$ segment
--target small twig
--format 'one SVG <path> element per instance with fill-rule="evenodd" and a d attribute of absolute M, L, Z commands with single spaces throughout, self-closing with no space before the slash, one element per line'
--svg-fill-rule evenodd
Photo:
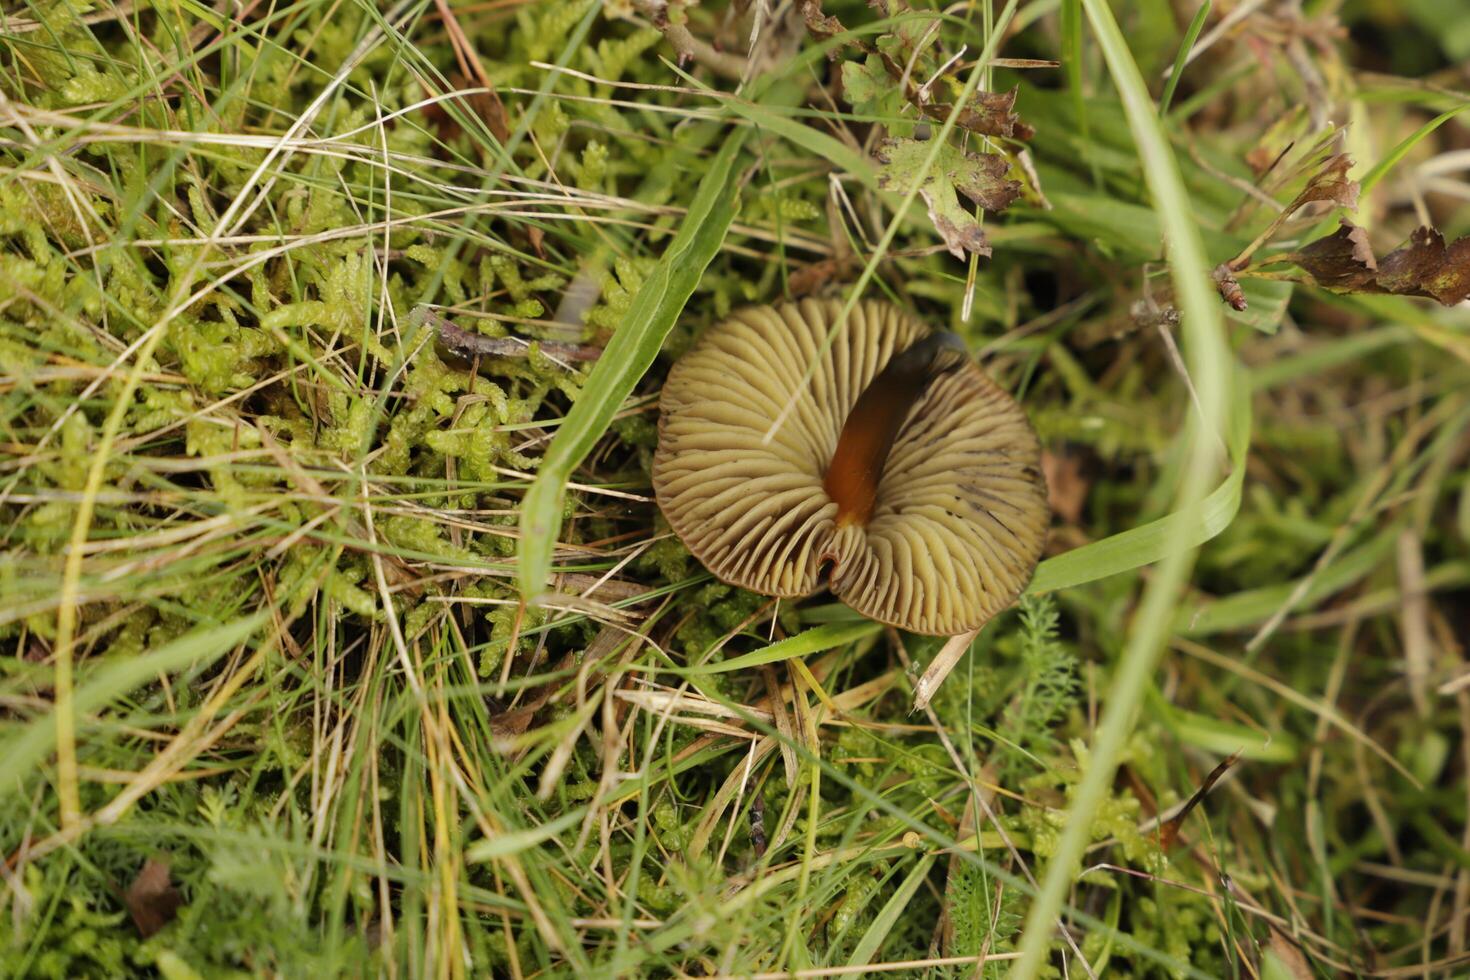
<path fill-rule="evenodd" d="M 439 340 L 450 353 L 469 360 L 491 357 L 528 357 L 533 342 L 517 337 L 493 338 L 464 329 L 426 306 L 418 306 L 412 312 L 411 319 L 432 325 L 435 329 Z M 601 347 L 546 341 L 535 341 L 540 351 L 554 361 L 574 361 L 587 362 L 597 360 L 603 352 Z"/>
<path fill-rule="evenodd" d="M 1190 814 L 1206 796 L 1217 781 L 1233 766 L 1238 762 L 1242 754 L 1242 750 L 1238 750 L 1217 765 L 1207 776 L 1198 789 L 1175 815 L 1161 824 L 1159 831 L 1159 841 L 1163 850 L 1167 852 L 1177 840 L 1182 825 Z"/>

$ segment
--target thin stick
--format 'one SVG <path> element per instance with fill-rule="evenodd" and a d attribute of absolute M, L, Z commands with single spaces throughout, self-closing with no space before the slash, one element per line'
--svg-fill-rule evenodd
<path fill-rule="evenodd" d="M 436 329 L 438 338 L 449 352 L 469 360 L 487 357 L 528 357 L 532 342 L 517 337 L 493 338 L 466 330 L 425 306 L 415 307 L 411 317 L 430 324 Z M 571 344 L 549 341 L 537 341 L 538 349 L 553 361 L 595 361 L 602 355 L 602 347 Z"/>

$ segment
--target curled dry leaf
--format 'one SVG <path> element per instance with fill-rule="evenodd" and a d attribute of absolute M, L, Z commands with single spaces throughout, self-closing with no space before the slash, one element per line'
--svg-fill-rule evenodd
<path fill-rule="evenodd" d="M 1350 291 L 1362 288 L 1373 281 L 1377 271 L 1377 262 L 1364 228 L 1343 220 L 1337 231 L 1285 257 L 1304 269 L 1319 286 Z"/>
<path fill-rule="evenodd" d="M 1054 452 L 1043 450 L 1041 458 L 1042 468 L 1048 490 L 1048 502 L 1051 510 L 1067 523 L 1075 524 L 1080 522 L 1083 508 L 1090 490 L 1091 482 L 1083 471 L 1083 461 L 1080 455 L 1070 452 Z"/>
<path fill-rule="evenodd" d="M 1379 259 L 1375 258 L 1365 230 L 1344 219 L 1335 233 L 1272 261 L 1290 261 L 1304 270 L 1315 284 L 1331 289 L 1349 292 L 1385 293 L 1432 298 L 1445 305 L 1454 305 L 1470 297 L 1470 235 L 1447 245 L 1441 233 L 1432 227 L 1421 227 L 1413 232 L 1408 242 Z"/>
<path fill-rule="evenodd" d="M 124 903 L 134 924 L 143 938 L 148 938 L 160 931 L 174 919 L 183 901 L 181 895 L 171 882 L 168 861 L 149 858 L 124 894 Z"/>
<path fill-rule="evenodd" d="M 903 190 L 920 174 L 919 194 L 925 201 L 930 218 L 952 255 L 963 260 L 967 252 L 989 257 L 991 249 L 983 228 L 976 216 L 963 206 L 956 195 L 961 193 L 981 209 L 998 212 L 1010 205 L 1020 193 L 1022 185 L 1005 177 L 1010 168 L 1008 162 L 999 155 L 967 152 L 946 144 L 941 146 L 932 166 L 925 173 L 924 166 L 931 150 L 931 143 L 906 139 L 887 139 L 878 144 L 877 155 L 883 163 L 879 176 L 879 187 L 890 190 Z"/>
<path fill-rule="evenodd" d="M 1031 139 L 1035 129 L 1020 120 L 1014 111 L 1017 89 L 1002 93 L 978 91 L 965 106 L 961 107 L 956 118 L 956 125 L 975 134 L 1000 138 Z M 917 105 L 929 118 L 942 123 L 956 110 L 952 103 L 920 101 Z M 923 89 L 917 92 L 922 100 Z"/>
<path fill-rule="evenodd" d="M 1346 175 L 1353 165 L 1353 160 L 1347 154 L 1337 153 L 1326 158 L 1304 187 L 1291 202 L 1282 209 L 1265 229 L 1233 259 L 1217 267 L 1212 274 L 1222 298 L 1238 312 L 1248 307 L 1233 274 L 1245 268 L 1259 249 L 1272 238 L 1297 211 L 1310 203 L 1323 202 L 1347 208 L 1356 208 L 1360 185 Z"/>
<path fill-rule="evenodd" d="M 1349 209 L 1356 208 L 1358 202 L 1359 184 L 1347 177 L 1347 171 L 1354 165 L 1351 157 L 1342 152 L 1328 158 L 1319 170 L 1287 207 L 1285 214 L 1290 215 L 1307 204 L 1315 202 L 1327 202 Z"/>

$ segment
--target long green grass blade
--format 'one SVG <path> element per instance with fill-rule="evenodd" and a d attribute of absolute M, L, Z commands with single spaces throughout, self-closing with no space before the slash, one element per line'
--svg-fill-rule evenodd
<path fill-rule="evenodd" d="M 1049 559 L 1039 565 L 1028 591 L 1034 593 L 1054 591 L 1087 583 L 1157 562 L 1171 555 L 1197 547 L 1219 534 L 1232 522 L 1240 507 L 1250 438 L 1250 413 L 1249 388 L 1242 383 L 1236 387 L 1233 399 L 1229 448 L 1231 471 L 1227 477 L 1204 501 L 1199 513 L 1193 516 L 1177 511 L 1147 524 L 1116 534 Z"/>
<path fill-rule="evenodd" d="M 1225 338 L 1222 312 L 1207 278 L 1209 265 L 1186 187 L 1145 82 L 1106 0 L 1082 0 L 1121 99 L 1167 245 L 1167 254 L 1182 319 L 1187 364 L 1199 398 L 1199 414 L 1178 438 L 1189 451 L 1177 493 L 1178 528 L 1185 533 L 1203 523 L 1207 490 L 1217 465 L 1216 436 L 1221 433 L 1235 368 Z M 1193 565 L 1193 549 L 1182 548 L 1167 555 L 1151 577 L 1133 621 L 1128 641 L 1104 703 L 1107 707 L 1090 749 L 1086 770 L 1069 807 L 1068 817 L 1027 918 L 1011 978 L 1030 980 L 1040 974 L 1063 905 L 1089 840 L 1093 817 L 1111 786 L 1118 759 L 1136 718 L 1137 709 L 1170 626 L 1178 591 Z"/>
<path fill-rule="evenodd" d="M 578 823 L 586 812 L 586 807 L 579 807 L 544 824 L 531 828 L 503 833 L 471 844 L 465 851 L 465 859 L 472 863 L 489 861 L 522 852 L 554 838 Z"/>
<path fill-rule="evenodd" d="M 852 967 L 866 966 L 871 962 L 902 915 L 906 912 L 913 897 L 935 863 L 936 855 L 928 854 L 919 861 L 885 904 L 858 942 L 846 965 Z"/>
<path fill-rule="evenodd" d="M 738 188 L 733 168 L 748 131 L 736 128 L 710 162 L 681 227 L 638 292 L 579 396 L 547 450 L 535 481 L 523 500 L 520 518 L 519 581 L 522 597 L 531 602 L 544 591 L 550 573 L 553 552 L 561 527 L 564 492 L 571 475 L 606 430 L 618 409 L 647 371 L 711 260 L 718 252 L 737 212 Z"/>
<path fill-rule="evenodd" d="M 1446 122 L 1470 108 L 1470 103 L 1466 103 L 1445 112 L 1428 121 L 1398 144 L 1360 180 L 1360 194 L 1365 195 L 1417 145 Z"/>
<path fill-rule="evenodd" d="M 1199 8 L 1182 38 L 1178 53 L 1160 101 L 1159 112 L 1160 117 L 1166 116 L 1179 82 L 1187 63 L 1188 58 L 1210 12 L 1212 5 L 1210 0 L 1206 0 Z"/>
<path fill-rule="evenodd" d="M 1080 0 L 1062 0 L 1060 10 L 1060 33 L 1062 61 L 1075 118 L 1082 141 L 1086 142 L 1088 135 L 1088 124 L 1083 87 L 1081 8 Z"/>
<path fill-rule="evenodd" d="M 880 624 L 865 620 L 855 622 L 835 623 L 818 626 L 748 654 L 721 662 L 689 668 L 679 672 L 690 674 L 708 674 L 728 672 L 807 656 L 834 648 L 874 634 L 882 628 Z"/>

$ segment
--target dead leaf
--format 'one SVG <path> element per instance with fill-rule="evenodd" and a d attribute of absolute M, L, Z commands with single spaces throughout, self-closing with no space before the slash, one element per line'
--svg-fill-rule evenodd
<path fill-rule="evenodd" d="M 1013 110 L 1018 90 L 1014 89 L 1005 93 L 977 91 L 968 104 L 959 110 L 955 125 L 979 135 L 1027 140 L 1034 136 L 1034 129 L 1020 120 Z M 942 123 L 956 110 L 952 103 L 933 102 L 920 104 L 920 109 L 930 118 Z"/>
<path fill-rule="evenodd" d="M 1441 233 L 1432 227 L 1420 227 L 1413 232 L 1409 242 L 1379 260 L 1378 285 L 1384 292 L 1433 298 L 1445 306 L 1455 305 L 1470 296 L 1470 235 L 1447 246 Z"/>
<path fill-rule="evenodd" d="M 1264 955 L 1274 957 L 1291 980 L 1315 980 L 1316 975 L 1298 945 L 1288 937 L 1276 926 L 1268 924 L 1269 933 Z M 1269 976 L 1269 972 L 1262 975 Z"/>
<path fill-rule="evenodd" d="M 146 939 L 157 933 L 172 921 L 183 901 L 181 895 L 171 882 L 168 862 L 163 859 L 149 858 L 124 894 L 124 904 L 141 936 Z"/>
<path fill-rule="evenodd" d="M 869 56 L 864 64 L 845 62 L 841 73 L 845 95 L 854 106 L 873 101 L 884 88 L 876 66 L 881 65 L 889 80 L 888 84 L 901 86 L 903 97 L 933 121 L 945 122 L 954 113 L 957 127 L 980 135 L 1026 140 L 1034 136 L 1034 129 L 1020 120 L 1014 111 L 1017 89 L 1004 93 L 976 91 L 966 104 L 958 108 L 952 103 L 933 100 L 930 84 L 917 84 L 915 78 L 928 78 L 942 56 L 922 48 L 926 33 L 905 22 L 895 27 L 893 33 L 881 36 L 875 46 L 857 35 L 849 34 L 844 43 Z M 799 6 L 808 32 L 814 39 L 825 41 L 846 33 L 848 29 L 834 16 L 825 14 L 820 0 L 801 0 Z M 838 56 L 835 48 L 828 58 Z M 1036 62 L 1049 67 L 1050 62 Z"/>
<path fill-rule="evenodd" d="M 1042 468 L 1046 482 L 1050 508 L 1066 522 L 1072 524 L 1078 523 L 1090 489 L 1090 481 L 1082 474 L 1082 460 L 1077 454 L 1069 452 L 1055 453 L 1044 450 L 1041 458 Z"/>
<path fill-rule="evenodd" d="M 1383 293 L 1431 298 L 1448 307 L 1470 298 L 1470 235 L 1447 246 L 1439 230 L 1425 226 L 1415 230 L 1406 244 L 1376 260 L 1365 231 L 1344 219 L 1336 232 L 1301 249 L 1269 260 L 1267 264 L 1288 260 L 1304 270 L 1315 284 L 1337 291 Z"/>
<path fill-rule="evenodd" d="M 787 284 L 792 298 L 800 298 L 817 293 L 838 277 L 849 267 L 856 263 L 851 257 L 842 259 L 831 258 L 804 265 L 791 274 Z"/>
<path fill-rule="evenodd" d="M 519 739 L 528 731 L 535 716 L 559 693 L 566 694 L 565 686 L 559 681 L 550 681 L 525 692 L 525 703 L 513 709 L 492 711 L 489 719 L 495 749 L 517 758 L 528 748 Z M 600 662 L 628 639 L 627 631 L 604 625 L 579 657 L 573 653 L 566 653 L 550 670 L 554 676 L 579 664 L 593 664 L 586 679 L 589 686 L 606 671 L 606 667 Z"/>
<path fill-rule="evenodd" d="M 1324 202 L 1347 208 L 1356 208 L 1360 185 L 1346 176 L 1354 161 L 1346 154 L 1337 153 L 1324 158 L 1305 186 L 1290 203 L 1281 210 L 1264 230 L 1234 258 L 1216 268 L 1214 275 L 1222 296 L 1238 311 L 1245 309 L 1244 297 L 1239 292 L 1238 283 L 1233 291 L 1229 288 L 1234 282 L 1234 274 L 1245 268 L 1257 251 L 1271 239 L 1295 213 L 1309 203 Z"/>
<path fill-rule="evenodd" d="M 947 144 L 941 145 L 931 167 L 924 173 L 924 165 L 931 151 L 930 142 L 905 139 L 886 139 L 879 144 L 876 155 L 883 163 L 878 180 L 880 188 L 897 191 L 907 188 L 916 177 L 921 177 L 919 193 L 926 203 L 930 219 L 952 255 L 962 260 L 967 252 L 989 257 L 991 250 L 983 228 L 975 215 L 962 206 L 957 195 L 962 194 L 983 210 L 1002 211 L 1019 195 L 1022 185 L 1005 177 L 1010 164 L 1000 155 L 967 152 Z"/>
<path fill-rule="evenodd" d="M 1285 257 L 1305 270 L 1317 284 L 1329 288 L 1349 290 L 1359 289 L 1372 281 L 1377 270 L 1377 262 L 1367 238 L 1366 230 L 1343 219 L 1335 233 L 1318 240 Z"/>
<path fill-rule="evenodd" d="M 1287 207 L 1285 214 L 1289 215 L 1309 203 L 1324 201 L 1349 209 L 1358 207 L 1359 183 L 1347 177 L 1347 171 L 1354 165 L 1351 157 L 1343 153 L 1338 153 L 1326 159 L 1320 169 Z"/>
<path fill-rule="evenodd" d="M 808 30 L 815 38 L 822 40 L 829 39 L 844 32 L 845 28 L 836 17 L 825 15 L 822 9 L 821 0 L 800 0 L 798 5 Z M 835 57 L 835 51 L 828 56 Z"/>

